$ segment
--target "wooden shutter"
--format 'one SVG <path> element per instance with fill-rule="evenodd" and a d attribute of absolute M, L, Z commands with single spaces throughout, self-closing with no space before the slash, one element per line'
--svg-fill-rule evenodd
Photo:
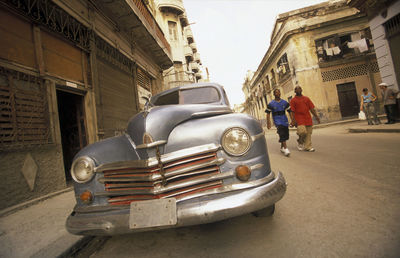
<path fill-rule="evenodd" d="M 1 112 L 0 119 L 0 149 L 19 148 L 35 145 L 43 145 L 51 142 L 50 136 L 47 102 L 46 91 L 42 80 L 36 77 L 16 72 L 10 71 L 0 68 L 0 108 Z"/>
<path fill-rule="evenodd" d="M 138 86 L 142 87 L 148 90 L 149 91 L 151 91 L 151 79 L 143 69 L 139 68 L 137 70 L 137 82 Z"/>

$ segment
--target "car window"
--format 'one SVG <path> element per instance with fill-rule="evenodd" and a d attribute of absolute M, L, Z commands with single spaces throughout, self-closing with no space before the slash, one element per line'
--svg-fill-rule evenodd
<path fill-rule="evenodd" d="M 179 104 L 179 92 L 177 91 L 175 91 L 168 94 L 158 97 L 154 103 L 154 105 L 158 106 L 163 105 L 168 105 Z"/>
<path fill-rule="evenodd" d="M 202 88 L 197 88 L 185 89 L 180 91 L 180 104 L 203 104 L 217 102 L 220 100 L 220 95 L 218 91 L 213 87 L 200 87 Z"/>

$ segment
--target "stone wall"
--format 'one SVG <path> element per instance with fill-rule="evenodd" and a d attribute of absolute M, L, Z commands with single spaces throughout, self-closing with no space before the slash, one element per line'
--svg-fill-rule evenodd
<path fill-rule="evenodd" d="M 54 145 L 47 145 L 49 146 L 38 147 L 27 149 L 12 151 L 4 151 L 0 152 L 1 175 L 0 188 L 2 193 L 0 196 L 0 210 L 56 191 L 64 189 L 66 186 L 64 168 L 61 147 Z"/>

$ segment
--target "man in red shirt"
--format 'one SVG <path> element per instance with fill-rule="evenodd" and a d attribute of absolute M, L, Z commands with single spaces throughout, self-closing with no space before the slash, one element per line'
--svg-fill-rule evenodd
<path fill-rule="evenodd" d="M 297 126 L 297 133 L 299 137 L 297 141 L 298 141 L 298 149 L 302 151 L 307 151 L 312 152 L 316 150 L 312 146 L 311 142 L 312 126 L 313 125 L 312 118 L 310 112 L 312 113 L 318 123 L 320 123 L 320 120 L 314 108 L 314 105 L 311 100 L 307 97 L 302 95 L 302 89 L 300 86 L 296 86 L 294 91 L 295 91 L 296 96 L 290 101 L 292 121 L 291 126 Z"/>

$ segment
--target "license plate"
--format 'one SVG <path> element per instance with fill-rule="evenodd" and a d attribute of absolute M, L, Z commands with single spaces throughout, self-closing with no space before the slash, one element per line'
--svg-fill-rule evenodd
<path fill-rule="evenodd" d="M 130 229 L 153 227 L 173 225 L 177 224 L 176 199 L 174 198 L 169 198 L 165 199 L 160 199 L 132 202 L 130 205 L 130 212 L 129 225 Z"/>

